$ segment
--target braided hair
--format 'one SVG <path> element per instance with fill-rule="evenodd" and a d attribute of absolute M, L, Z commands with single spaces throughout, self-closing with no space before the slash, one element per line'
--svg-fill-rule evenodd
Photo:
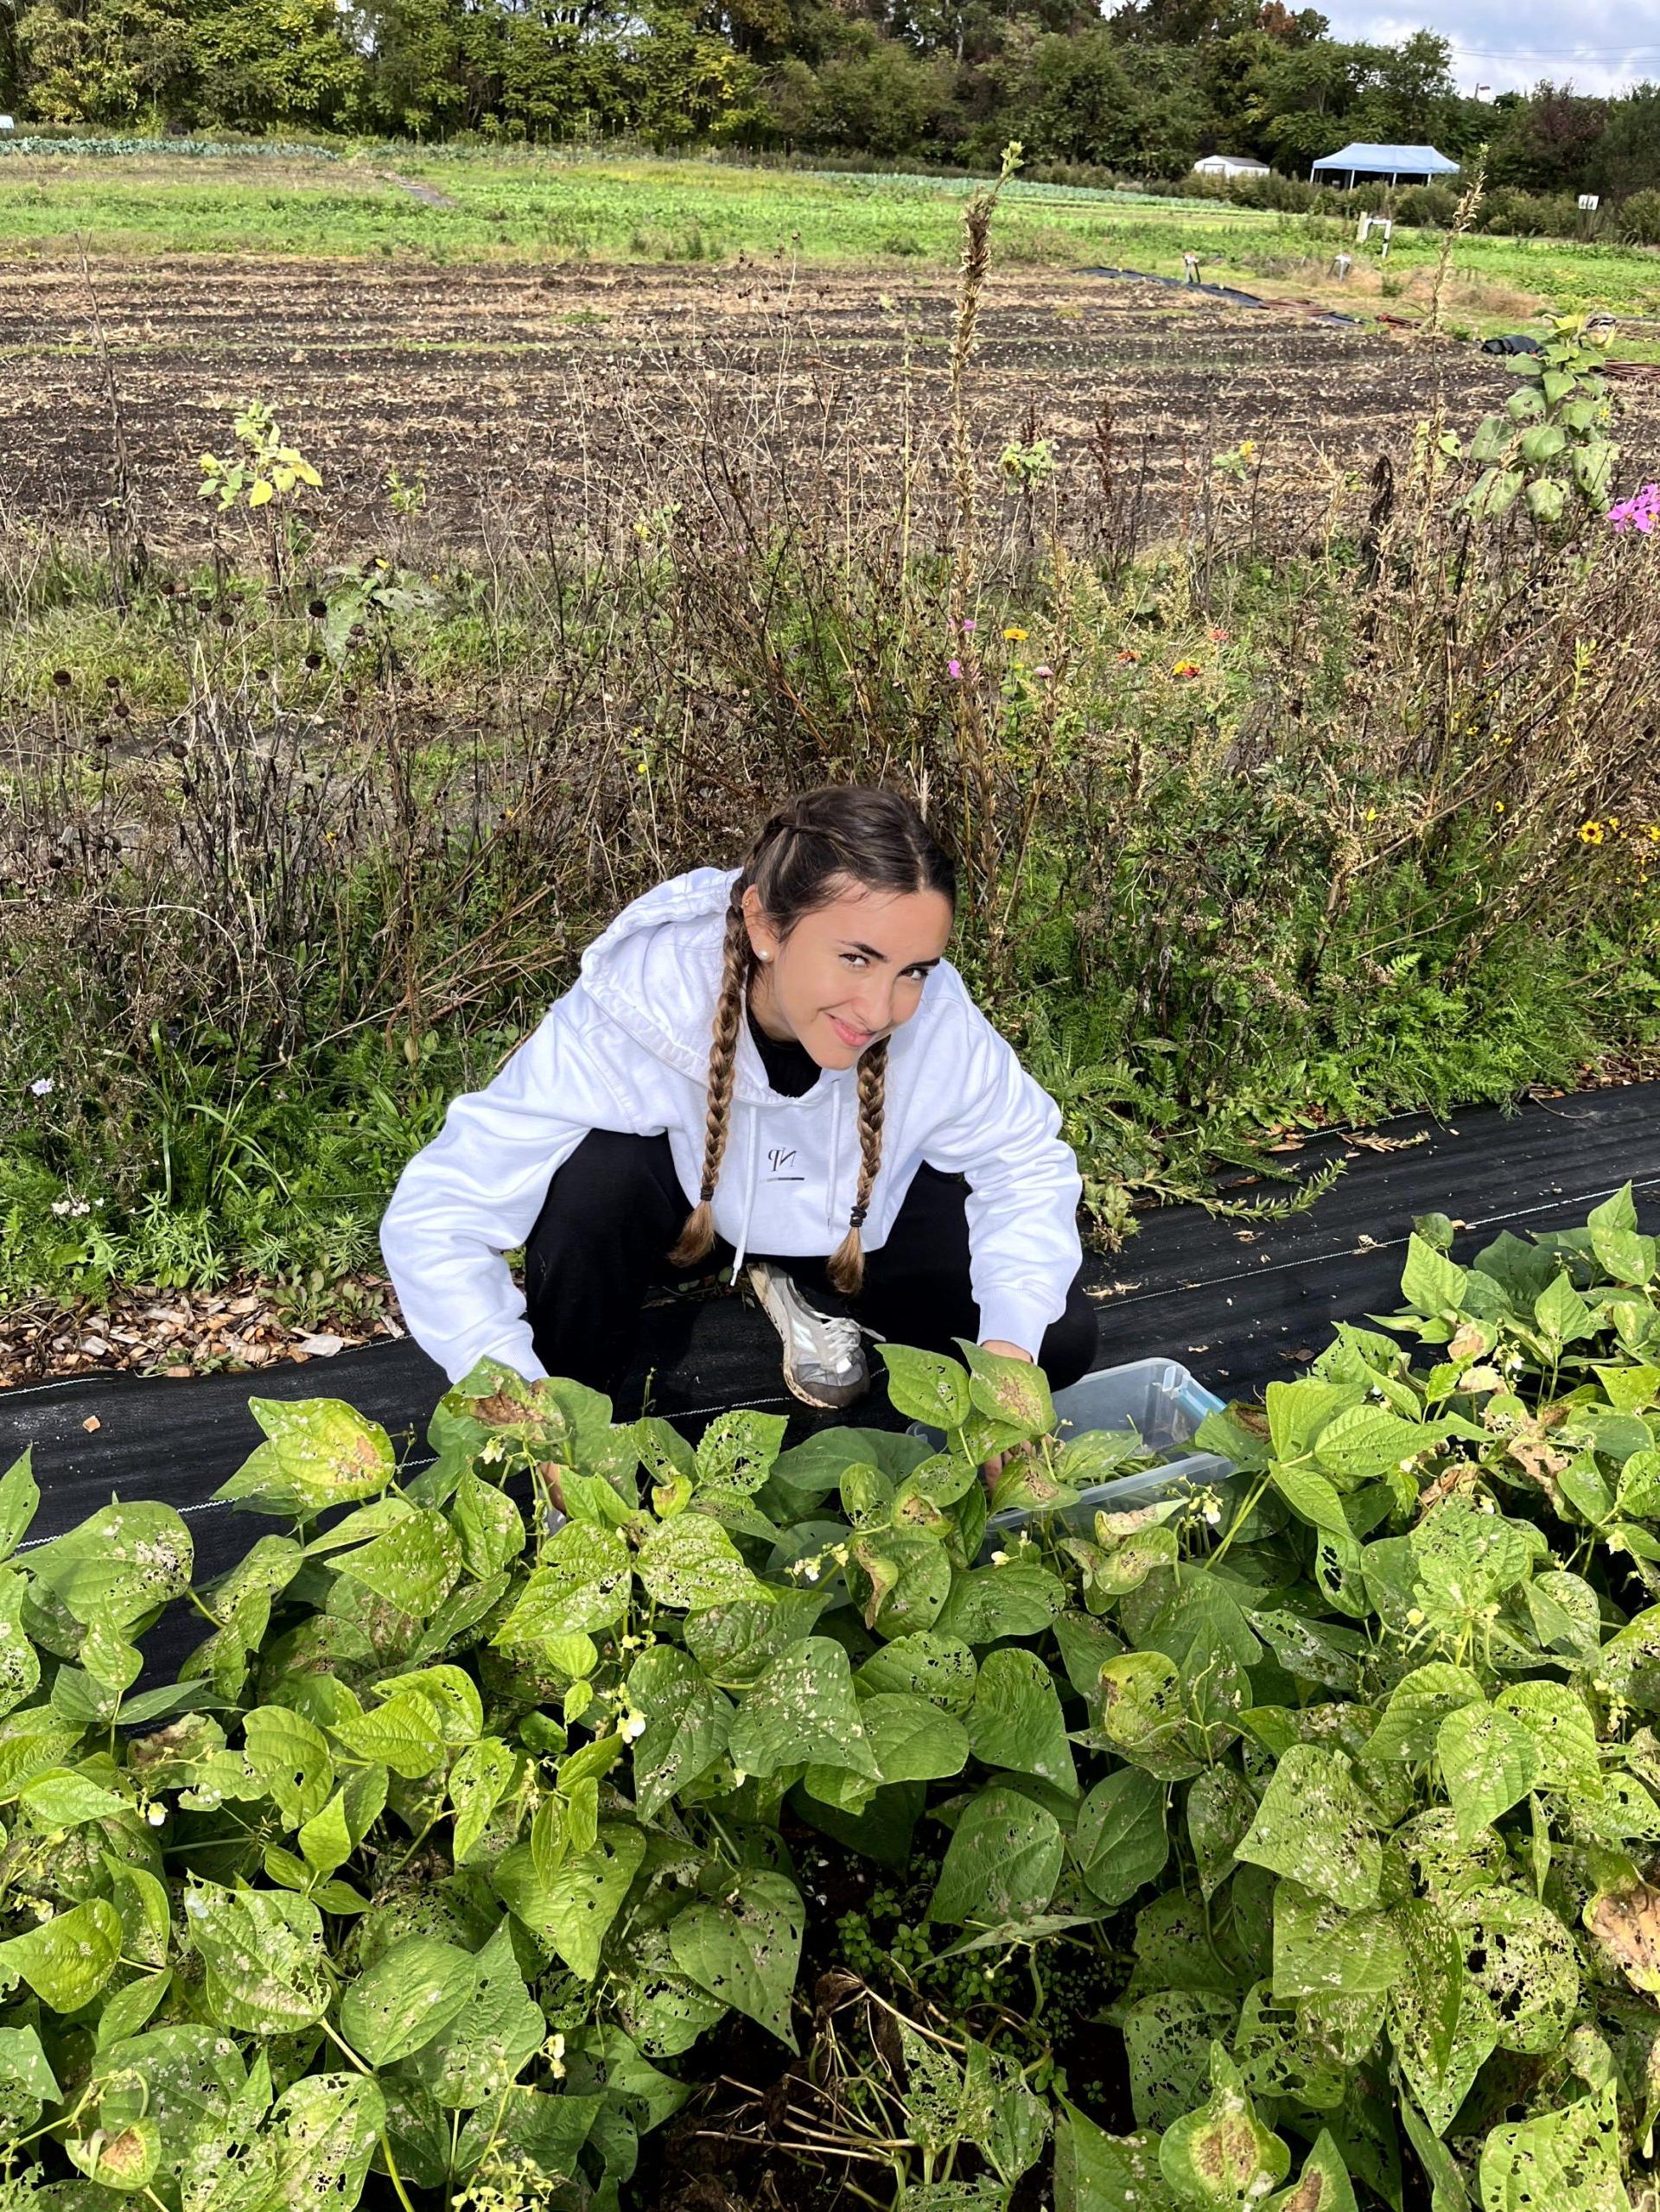
<path fill-rule="evenodd" d="M 673 1265 L 688 1266 L 708 1255 L 715 1239 L 712 1205 L 729 1132 L 737 1050 L 755 963 L 742 900 L 751 887 L 782 940 L 805 915 L 829 904 L 848 887 L 906 893 L 937 890 L 955 904 L 953 866 L 913 804 L 896 791 L 880 787 L 826 786 L 799 796 L 773 814 L 753 840 L 730 895 L 709 1064 L 703 1159 L 699 1198 L 669 1256 Z M 885 1037 L 868 1046 L 858 1060 L 857 1097 L 860 1171 L 847 1231 L 826 1265 L 830 1281 L 845 1295 L 857 1294 L 863 1277 L 862 1229 L 881 1162 L 888 1039 Z"/>

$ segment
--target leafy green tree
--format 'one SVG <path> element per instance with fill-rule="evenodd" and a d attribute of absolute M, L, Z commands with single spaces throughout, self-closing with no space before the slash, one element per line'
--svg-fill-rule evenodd
<path fill-rule="evenodd" d="M 257 130 L 273 124 L 310 124 L 326 128 L 338 123 L 359 93 L 366 61 L 347 35 L 347 22 L 332 0 L 194 0 L 191 13 L 191 34 L 196 64 L 198 119 L 210 125 Z"/>
<path fill-rule="evenodd" d="M 163 124 L 189 105 L 194 78 L 194 41 L 182 7 L 175 0 L 35 0 L 15 16 L 18 72 L 28 86 L 29 108 L 43 121 L 124 124 L 147 116 Z"/>

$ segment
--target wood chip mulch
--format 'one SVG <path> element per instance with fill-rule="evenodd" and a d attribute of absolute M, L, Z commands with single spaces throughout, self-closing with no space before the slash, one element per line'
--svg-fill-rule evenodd
<path fill-rule="evenodd" d="M 331 1304 L 303 1326 L 294 1319 L 294 1294 L 286 1287 L 254 1275 L 237 1277 L 213 1291 L 122 1285 L 101 1298 L 67 1305 L 56 1299 L 21 1301 L 0 1311 L 0 1390 L 31 1382 L 111 1371 L 181 1378 L 218 1372 L 235 1374 L 332 1357 L 343 1350 L 405 1336 L 395 1296 L 386 1278 L 366 1273 L 342 1278 Z"/>

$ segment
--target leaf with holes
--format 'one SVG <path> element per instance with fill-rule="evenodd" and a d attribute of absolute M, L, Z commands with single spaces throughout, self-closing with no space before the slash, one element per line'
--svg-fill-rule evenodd
<path fill-rule="evenodd" d="M 1493 1707 L 1520 1721 L 1533 1739 L 1536 1756 L 1535 1787 L 1561 1790 L 1584 1801 L 1601 1798 L 1604 1788 L 1594 1719 L 1582 1699 L 1564 1685 L 1543 1679 L 1515 1683 L 1498 1692 Z"/>
<path fill-rule="evenodd" d="M 887 1374 L 889 1402 L 896 1412 L 938 1429 L 951 1431 L 961 1427 L 971 1411 L 968 1376 L 962 1367 L 944 1356 L 892 1344 L 883 1344 L 881 1354 Z"/>
<path fill-rule="evenodd" d="M 582 1980 L 592 1981 L 599 1971 L 604 1939 L 621 1908 L 647 1847 L 644 1831 L 620 1821 L 601 1822 L 593 1850 L 565 1856 L 551 1882 L 544 1882 L 537 1873 L 529 1841 L 516 1846 L 498 1862 L 492 1877 L 494 1888 L 510 1909 Z"/>
<path fill-rule="evenodd" d="M 881 1694 L 912 1694 L 961 1719 L 972 1702 L 977 1666 L 970 1648 L 957 1639 L 924 1630 L 900 1637 L 874 1652 L 856 1670 L 854 1681 L 860 1694 L 866 1698 Z"/>
<path fill-rule="evenodd" d="M 1447 1714 L 1440 1725 L 1436 1741 L 1443 1786 L 1453 1808 L 1460 1842 L 1468 1846 L 1479 1833 L 1529 1794 L 1539 1779 L 1540 1750 L 1534 1732 L 1511 1711 L 1485 1703 L 1466 1705 Z"/>
<path fill-rule="evenodd" d="M 297 1518 L 310 1518 L 329 1506 L 378 1496 L 394 1478 L 397 1459 L 385 1430 L 341 1400 L 324 1398 L 291 1402 L 252 1397 L 248 1407 L 268 1440 L 214 1495 L 220 1500 L 290 1512 Z"/>
<path fill-rule="evenodd" d="M 194 1555 L 190 1533 L 175 1509 L 163 1503 L 141 1503 L 107 1505 L 73 1530 L 42 1545 L 29 1555 L 28 1571 L 76 1621 L 87 1624 L 98 1621 L 119 1632 L 180 1596 L 189 1585 Z"/>
<path fill-rule="evenodd" d="M 1403 1970 L 1390 1993 L 1389 2020 L 1391 2041 L 1415 2101 L 1437 2135 L 1444 2135 L 1497 2041 L 1491 2008 L 1480 1987 L 1467 1978 L 1459 1933 L 1430 1902 L 1410 1899 L 1395 1909 L 1390 1919 L 1402 1946 Z"/>
<path fill-rule="evenodd" d="M 752 1869 L 739 1872 L 721 1900 L 688 1904 L 669 1925 L 671 1951 L 677 1967 L 698 1986 L 770 2031 L 793 2050 L 797 2046 L 790 2018 L 790 2003 L 798 1967 L 805 1912 L 796 1886 L 782 1874 Z"/>
<path fill-rule="evenodd" d="M 1617 2089 L 1611 2081 L 1596 2094 L 1556 2111 L 1541 2113 L 1517 2123 L 1496 2126 L 1488 2134 L 1480 2152 L 1479 2181 L 1483 2212 L 1630 2212 L 1630 2201 L 1622 2180 Z"/>
<path fill-rule="evenodd" d="M 477 1989 L 480 1970 L 476 1958 L 453 1944 L 413 1935 L 396 1942 L 346 1989 L 340 2005 L 340 2028 L 348 2044 L 375 2068 L 390 2066 L 421 2050 L 470 2005 Z"/>
<path fill-rule="evenodd" d="M 635 1561 L 636 1571 L 649 1593 L 658 1603 L 687 1612 L 741 1599 L 765 1602 L 766 1588 L 751 1573 L 725 1529 L 703 1513 L 690 1510 L 653 1528 L 641 1545 Z"/>
<path fill-rule="evenodd" d="M 1281 1758 L 1249 1831 L 1236 1848 L 1236 1856 L 1287 1877 L 1352 1910 L 1378 1903 L 1382 1849 L 1352 1777 L 1351 1763 L 1342 1752 L 1312 1745 L 1294 1744 Z"/>
<path fill-rule="evenodd" d="M 969 1802 L 951 1839 L 928 1911 L 928 1918 L 949 1924 L 1002 1925 L 1027 1920 L 1045 1910 L 1053 1896 L 1064 1859 L 1063 1835 L 1053 1815 L 1008 1785 L 994 1784 Z"/>
<path fill-rule="evenodd" d="M 630 1556 L 625 1541 L 611 1529 L 571 1521 L 556 1533 L 544 1548 L 542 1563 L 532 1570 L 510 1612 L 496 1631 L 493 1641 L 501 1649 L 537 1644 L 547 1639 L 604 1629 L 620 1618 L 626 1606 L 631 1577 Z"/>
<path fill-rule="evenodd" d="M 1237 1847 L 1252 1825 L 1257 1808 L 1256 1796 L 1243 1777 L 1227 1766 L 1217 1765 L 1195 1777 L 1189 1788 L 1186 1807 L 1186 1824 L 1203 1896 L 1210 1898 L 1233 1871 Z"/>
<path fill-rule="evenodd" d="M 830 1638 L 813 1637 L 783 1654 L 745 1696 L 731 1727 L 727 1751 L 735 1766 L 749 1774 L 767 1777 L 792 1764 L 818 1763 L 878 1781 L 881 1777 L 861 1715 L 846 1650 Z"/>
<path fill-rule="evenodd" d="M 1006 1565 L 977 1568 L 957 1579 L 945 1605 L 931 1625 L 935 1633 L 975 1645 L 1007 1638 L 1039 1636 L 1065 1606 L 1065 1590 L 1058 1577 L 1039 1565 L 1013 1560 Z"/>
<path fill-rule="evenodd" d="M 1167 2129 L 1158 2149 L 1161 2175 L 1180 2203 L 1195 2212 L 1236 2212 L 1238 2206 L 1257 2201 L 1282 2179 L 1289 2170 L 1290 2154 L 1285 2144 L 1257 2119 L 1253 2103 L 1242 2087 L 1238 2069 L 1218 2043 L 1212 2050 L 1212 2094 L 1197 2111 L 1181 2116 Z"/>
<path fill-rule="evenodd" d="M 410 1512 L 386 1532 L 359 1548 L 347 1551 L 334 1560 L 335 1572 L 362 1585 L 417 1620 L 425 1621 L 439 1606 L 462 1574 L 463 1555 L 460 1540 L 442 1514 L 429 1508 Z"/>
<path fill-rule="evenodd" d="M 731 1700 L 706 1680 L 690 1657 L 671 1645 L 656 1645 L 637 1658 L 628 1675 L 629 1699 L 646 1725 L 633 1746 L 637 1816 L 653 1821 L 683 1789 L 705 1773 L 725 1751 L 735 1711 Z"/>
<path fill-rule="evenodd" d="M 537 2052 L 547 2031 L 542 2011 L 531 1997 L 514 1955 L 509 1922 L 505 1916 L 474 1961 L 477 1971 L 476 1988 L 466 2006 L 412 2056 L 409 2066 L 443 2111 L 470 2111 L 504 2094 Z"/>
<path fill-rule="evenodd" d="M 282 2035 L 310 2027 L 321 2018 L 330 1999 L 330 1982 L 325 1962 L 321 1915 L 310 1901 L 283 1891 L 230 1890 L 199 1884 L 185 1891 L 182 1907 L 190 1939 L 204 1964 L 204 2008 L 219 2026 L 257 2035 Z"/>
<path fill-rule="evenodd" d="M 1164 1785 L 1138 1769 L 1127 1766 L 1110 1775 L 1091 1790 L 1079 1808 L 1072 1846 L 1079 1869 L 1092 1894 L 1105 1906 L 1120 1905 L 1162 1871 L 1168 1856 Z"/>
<path fill-rule="evenodd" d="M 328 2202 L 347 2207 L 357 2202 L 364 2188 L 370 2161 L 385 2123 L 385 2102 L 379 2085 L 365 2075 L 343 2073 L 308 2075 L 291 2084 L 274 2108 L 269 2127 L 277 2145 L 278 2203 L 289 2212 L 309 2212 Z"/>
<path fill-rule="evenodd" d="M 1157 2138 L 1143 2133 L 1120 2137 L 1109 2134 L 1086 2114 L 1062 2098 L 1055 2128 L 1054 2183 L 1055 2212 L 1171 2212 L 1173 2202 L 1158 2171 Z"/>
<path fill-rule="evenodd" d="M 686 1645 L 708 1681 L 726 1690 L 751 1688 L 776 1658 L 811 1634 L 818 1617 L 830 1602 L 829 1592 L 784 1591 L 764 1597 L 744 1597 L 690 1613 L 683 1628 Z"/>
<path fill-rule="evenodd" d="M 1030 1362 L 993 1352 L 964 1338 L 956 1340 L 970 1371 L 969 1392 L 971 1406 L 991 1420 L 1016 1430 L 1024 1440 L 1049 1435 L 1055 1428 L 1056 1418 L 1050 1390 L 1041 1369 Z"/>

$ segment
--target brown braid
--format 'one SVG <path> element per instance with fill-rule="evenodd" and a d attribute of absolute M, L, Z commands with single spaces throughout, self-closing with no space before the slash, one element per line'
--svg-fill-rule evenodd
<path fill-rule="evenodd" d="M 803 915 L 826 903 L 849 884 L 893 891 L 936 890 L 955 903 L 953 866 L 913 802 L 897 792 L 876 787 L 830 786 L 799 796 L 773 813 L 756 835 L 731 891 L 709 1065 L 704 1151 L 699 1198 L 669 1256 L 673 1265 L 688 1266 L 707 1256 L 715 1242 L 712 1204 L 728 1137 L 739 1038 L 746 1016 L 754 960 L 742 902 L 747 888 L 757 889 L 762 910 L 783 938 Z M 862 1226 L 881 1162 L 887 1039 L 884 1037 L 861 1055 L 858 1076 L 860 1174 L 848 1232 L 827 1265 L 831 1281 L 846 1294 L 856 1294 L 863 1279 Z"/>
<path fill-rule="evenodd" d="M 861 1165 L 855 1198 L 844 1239 L 827 1262 L 827 1273 L 833 1286 L 846 1296 L 856 1296 L 862 1287 L 864 1264 L 862 1232 L 874 1182 L 880 1167 L 882 1147 L 885 1080 L 889 1039 L 884 1036 L 862 1053 L 858 1063 L 858 1131 L 861 1150 Z"/>
<path fill-rule="evenodd" d="M 743 1020 L 754 956 L 741 904 L 741 882 L 735 885 L 727 918 L 722 977 L 716 1004 L 709 1067 L 704 1149 L 699 1203 L 689 1217 L 669 1257 L 672 1264 L 684 1267 L 708 1256 L 715 1240 L 712 1203 L 728 1136 L 738 1039 Z"/>

